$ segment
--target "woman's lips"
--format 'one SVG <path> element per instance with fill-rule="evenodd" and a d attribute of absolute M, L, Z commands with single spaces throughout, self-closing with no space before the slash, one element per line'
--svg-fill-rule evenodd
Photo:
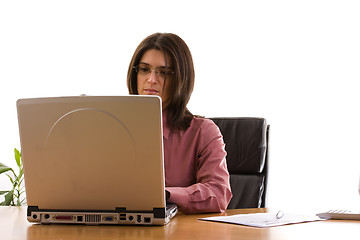
<path fill-rule="evenodd" d="M 159 94 L 159 91 L 155 89 L 150 88 L 148 89 L 144 89 L 145 92 L 151 95 L 155 95 Z"/>

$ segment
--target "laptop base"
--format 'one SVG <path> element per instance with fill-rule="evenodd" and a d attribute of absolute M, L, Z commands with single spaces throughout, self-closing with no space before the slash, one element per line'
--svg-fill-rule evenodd
<path fill-rule="evenodd" d="M 45 224 L 74 224 L 97 225 L 165 225 L 177 214 L 177 206 L 169 203 L 165 210 L 164 208 L 156 208 L 152 211 L 128 211 L 124 208 L 120 208 L 114 211 L 97 211 L 91 210 L 87 211 L 81 210 L 44 210 L 34 207 L 28 206 L 28 214 L 27 218 L 29 222 Z"/>

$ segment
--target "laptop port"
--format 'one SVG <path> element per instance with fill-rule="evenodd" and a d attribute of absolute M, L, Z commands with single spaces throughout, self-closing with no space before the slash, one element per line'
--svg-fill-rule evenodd
<path fill-rule="evenodd" d="M 59 215 L 61 216 L 56 216 L 55 215 L 54 220 L 63 221 L 72 221 L 73 220 L 73 216 L 63 216 Z"/>
<path fill-rule="evenodd" d="M 141 215 L 137 215 L 137 222 L 140 223 L 141 221 Z"/>
<path fill-rule="evenodd" d="M 109 216 L 105 217 L 102 219 L 105 221 L 112 221 L 115 219 L 113 217 Z"/>
<path fill-rule="evenodd" d="M 146 223 L 150 223 L 151 222 L 151 218 L 149 217 L 144 217 L 144 222 Z"/>
<path fill-rule="evenodd" d="M 83 222 L 83 216 L 77 216 L 77 222 Z"/>
<path fill-rule="evenodd" d="M 49 219 L 50 217 L 50 215 L 49 214 L 45 214 L 44 217 L 45 219 Z"/>

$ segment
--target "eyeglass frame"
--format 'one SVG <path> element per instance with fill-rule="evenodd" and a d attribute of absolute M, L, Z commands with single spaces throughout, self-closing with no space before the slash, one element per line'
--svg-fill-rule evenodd
<path fill-rule="evenodd" d="M 175 72 L 168 67 L 152 67 L 151 65 L 143 63 L 141 63 L 133 67 L 138 74 L 139 74 L 144 76 L 150 74 L 155 70 L 155 72 L 156 76 L 162 79 L 165 79 L 173 76 Z M 139 71 L 139 67 L 140 65 L 144 65 L 148 67 L 149 68 L 149 72 L 145 74 L 140 73 Z M 160 73 L 160 68 L 163 68 L 169 70 L 169 74 L 163 77 L 162 77 Z"/>

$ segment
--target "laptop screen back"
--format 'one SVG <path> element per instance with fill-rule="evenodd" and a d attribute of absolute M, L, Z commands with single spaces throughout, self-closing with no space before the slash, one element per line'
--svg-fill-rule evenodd
<path fill-rule="evenodd" d="M 151 210 L 165 207 L 164 188 L 164 175 L 163 158 L 161 101 L 160 97 L 144 96 L 126 96 L 104 97 L 81 96 L 81 97 L 44 98 L 32 99 L 20 99 L 17 103 L 20 135 L 24 168 L 27 202 L 28 206 L 36 206 L 42 209 L 113 210 L 117 208 L 125 208 L 129 210 Z"/>

